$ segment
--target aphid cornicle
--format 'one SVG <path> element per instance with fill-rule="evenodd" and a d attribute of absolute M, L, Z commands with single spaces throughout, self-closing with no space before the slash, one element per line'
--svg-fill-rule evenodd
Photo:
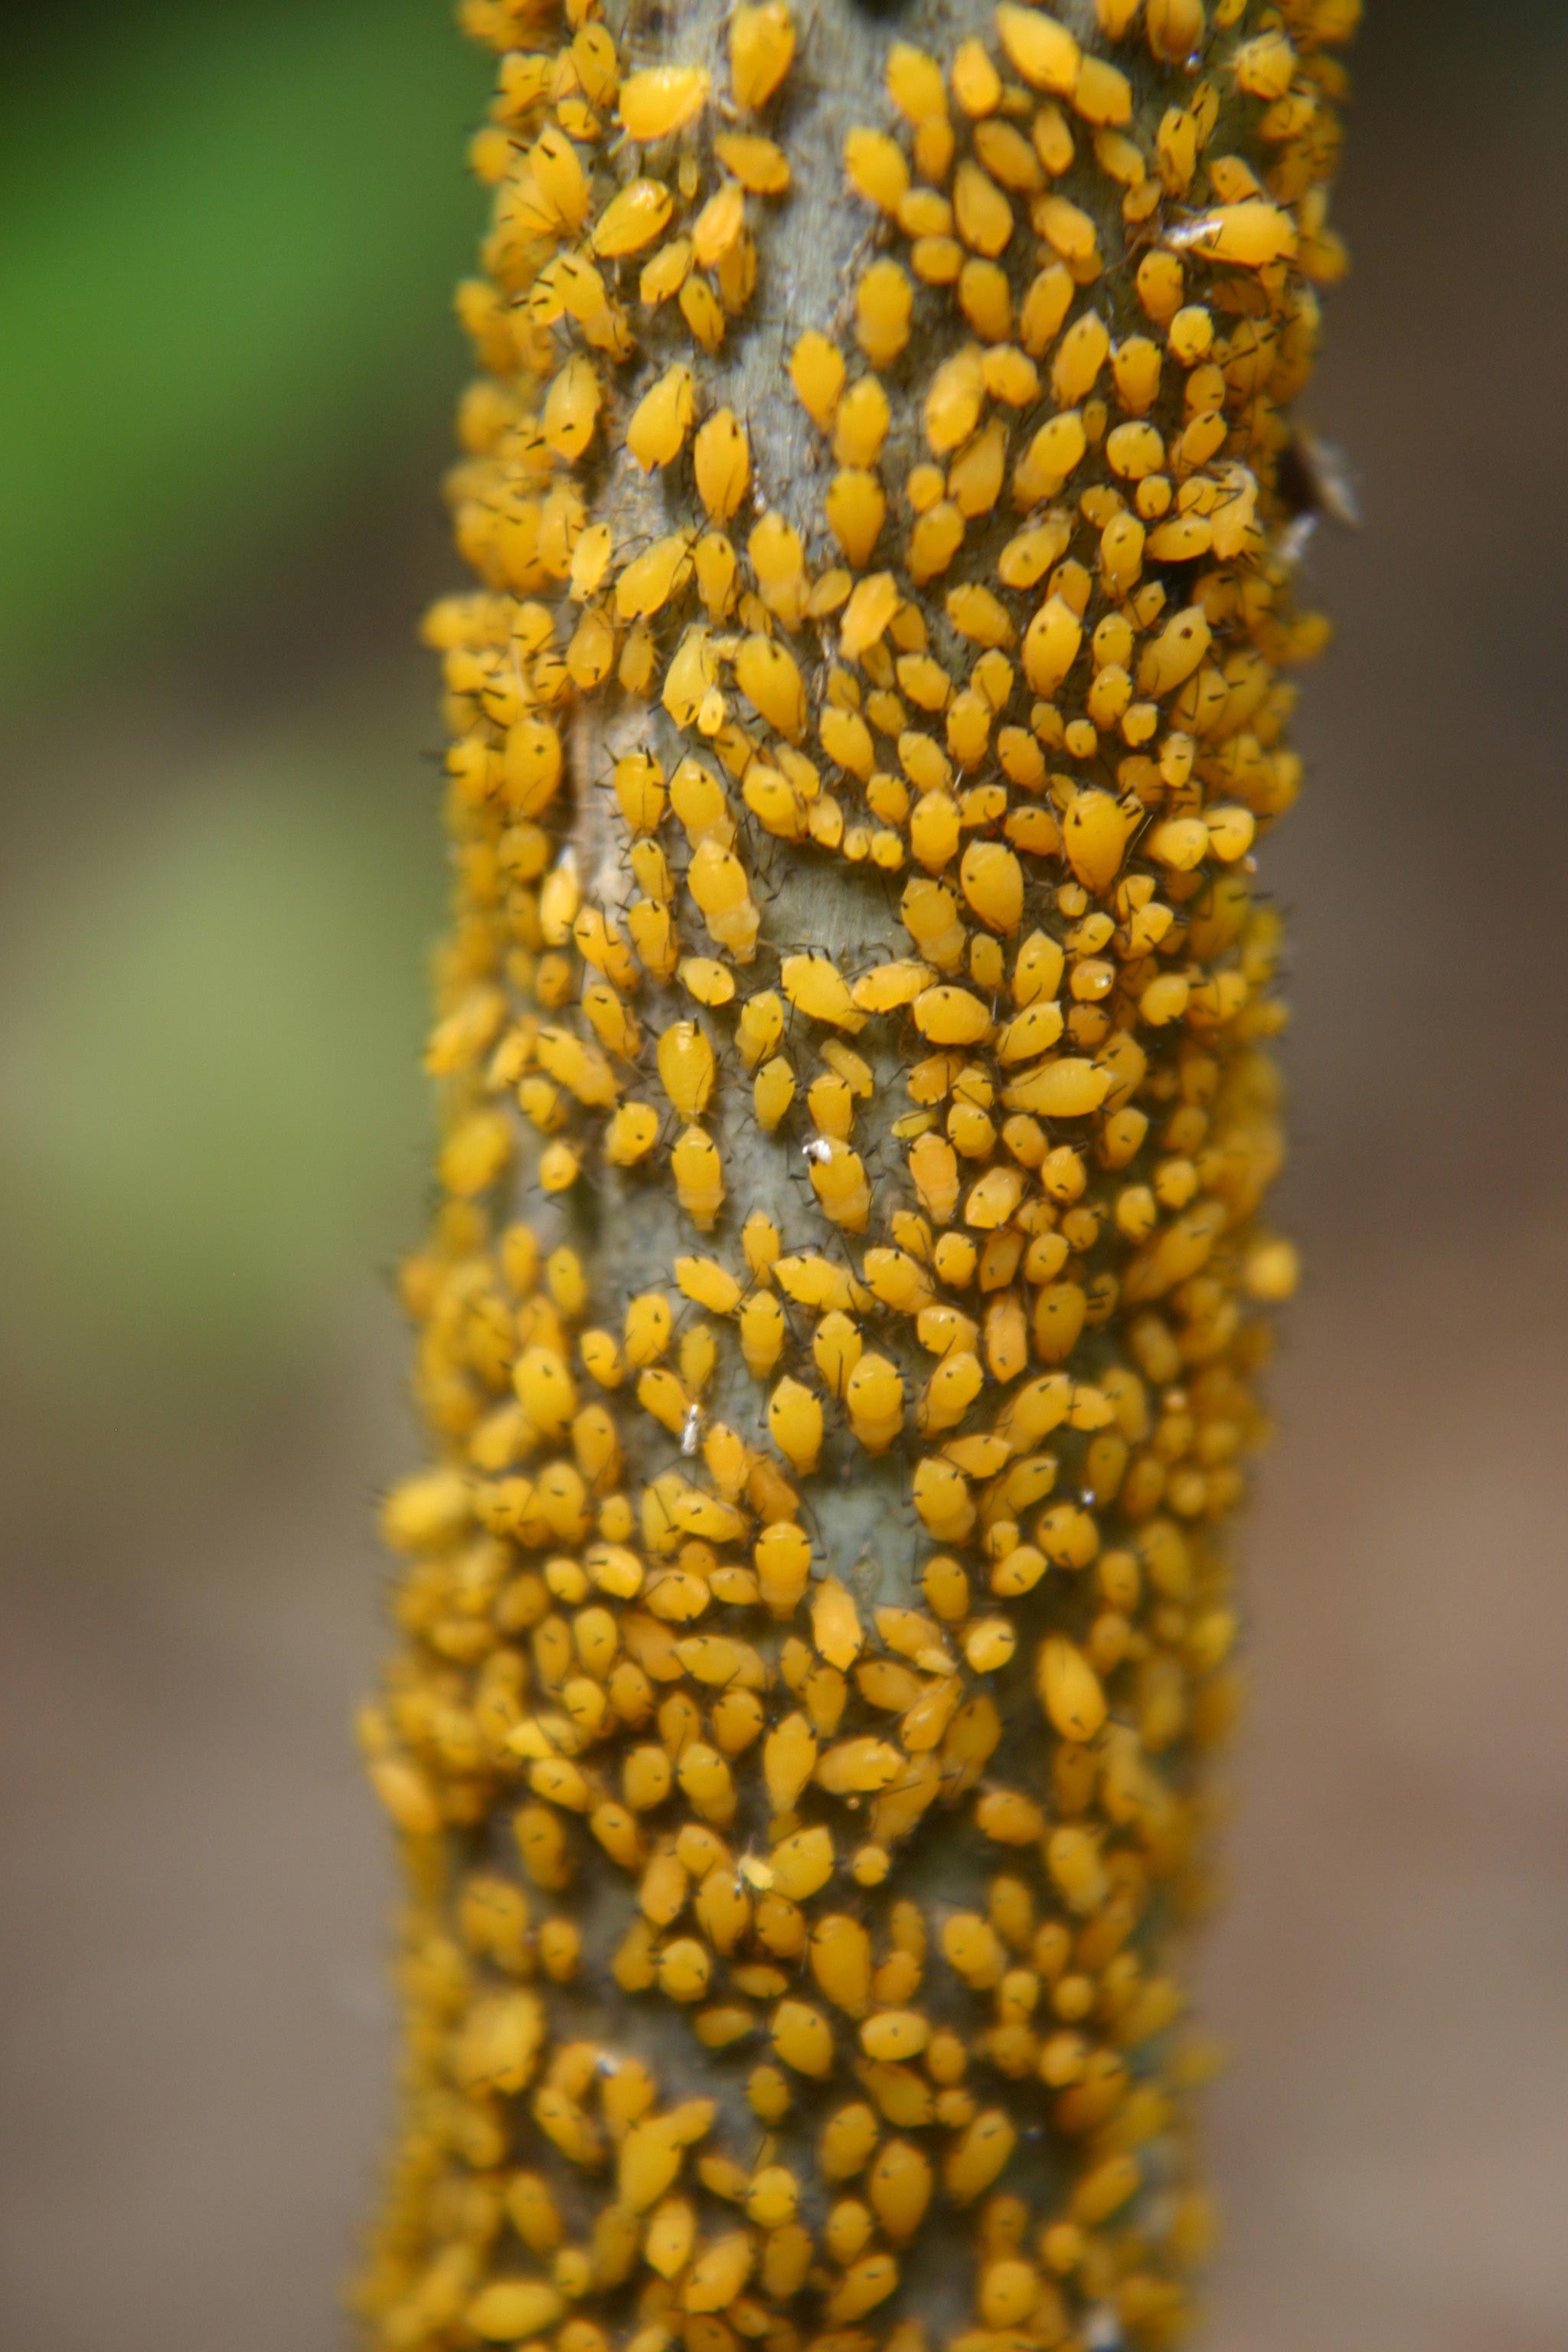
<path fill-rule="evenodd" d="M 461 406 L 453 523 L 476 583 L 429 615 L 452 740 L 441 780 L 458 895 L 426 1053 L 442 1113 L 433 1230 L 401 1276 L 432 1460 L 385 1500 L 400 1649 L 359 1726 L 370 1776 L 404 1846 L 405 2137 L 359 2307 L 379 2352 L 524 2341 L 558 2352 L 734 2352 L 746 2342 L 881 2352 L 1157 2351 L 1183 2335 L 1211 2227 L 1189 2145 L 1193 2059 L 1166 1932 L 1203 1886 L 1206 1759 L 1237 1716 L 1238 1627 L 1225 1531 L 1264 1426 L 1254 1381 L 1298 1260 L 1260 1213 L 1277 1163 L 1278 916 L 1253 898 L 1255 850 L 1300 789 L 1282 672 L 1324 637 L 1296 601 L 1305 532 L 1348 497 L 1332 455 L 1290 419 L 1342 255 L 1326 215 L 1351 0 L 959 0 L 929 49 L 852 12 L 807 32 L 787 0 L 745 0 L 700 42 L 678 5 L 629 32 L 577 0 L 462 0 L 461 20 L 497 58 L 496 100 L 469 152 L 491 219 L 458 309 L 481 374 Z"/>

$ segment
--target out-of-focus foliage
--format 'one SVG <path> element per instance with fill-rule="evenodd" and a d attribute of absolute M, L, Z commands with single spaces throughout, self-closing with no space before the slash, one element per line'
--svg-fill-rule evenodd
<path fill-rule="evenodd" d="M 40 36 L 30 73 L 8 80 L 0 98 L 0 687 L 11 697 L 44 674 L 76 676 L 193 595 L 221 596 L 244 566 L 371 478 L 398 437 L 438 408 L 458 366 L 447 296 L 472 240 L 479 205 L 462 169 L 460 126 L 479 111 L 480 83 L 473 58 L 433 0 L 275 0 L 237 9 L 170 5 L 111 12 L 92 41 L 70 37 L 76 12 L 61 9 L 58 40 Z"/>
<path fill-rule="evenodd" d="M 407 1225 L 417 1193 L 424 1125 L 416 1052 L 423 995 L 418 941 L 434 916 L 433 872 L 409 851 L 424 824 L 414 793 L 388 790 L 367 767 L 363 736 L 241 746 L 147 814 L 124 808 L 104 821 L 85 858 L 44 877 L 50 886 L 19 919 L 7 949 L 10 984 L 0 1024 L 0 1193 L 8 1224 L 35 1242 L 16 1275 L 39 1319 L 35 1369 L 103 1374 L 117 1385 L 133 1362 L 135 1389 L 240 1380 L 269 1367 L 353 1257 L 368 1288 L 372 1251 Z"/>
<path fill-rule="evenodd" d="M 115 1419 L 169 1405 L 222 1418 L 288 1370 L 416 1227 L 427 1142 L 419 1051 L 425 990 L 422 949 L 438 919 L 440 866 L 422 717 L 437 688 L 413 639 L 416 591 L 364 624 L 354 590 L 428 527 L 446 416 L 464 368 L 449 297 L 472 249 L 481 203 L 462 165 L 463 126 L 479 117 L 484 68 L 439 0 L 252 0 L 240 9 L 152 0 L 61 10 L 39 1 L 18 26 L 0 96 L 0 698 L 12 851 L 0 873 L 0 1220 L 11 1314 L 32 1325 L 26 1387 L 69 1383 L 74 1405 L 112 1400 Z"/>

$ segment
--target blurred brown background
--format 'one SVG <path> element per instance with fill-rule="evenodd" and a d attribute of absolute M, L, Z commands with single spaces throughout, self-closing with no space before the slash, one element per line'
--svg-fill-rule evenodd
<path fill-rule="evenodd" d="M 422 1215 L 421 957 L 441 892 L 428 767 L 435 685 L 410 640 L 420 600 L 451 575 L 433 494 L 461 362 L 446 301 L 479 212 L 458 165 L 482 81 L 433 0 L 259 0 L 237 13 L 158 0 L 33 5 L 0 18 L 0 634 L 6 848 L 0 872 L 0 1238 L 12 1339 L 0 1377 L 5 1521 L 0 1611 L 0 2305 L 7 2352 L 325 2352 L 343 2337 L 333 2300 L 372 2189 L 389 2078 L 386 1853 L 346 1731 L 378 1641 L 372 1497 L 410 1454 L 386 1268 Z M 1373 0 L 1340 218 L 1355 251 L 1310 415 L 1352 447 L 1369 527 L 1313 554 L 1342 635 L 1303 703 L 1311 788 L 1268 859 L 1295 925 L 1295 1157 L 1285 1206 L 1310 1267 L 1275 1386 L 1280 1431 L 1251 1532 L 1257 1695 L 1229 1854 L 1235 1894 L 1205 1964 L 1210 2011 L 1237 2053 L 1211 2128 L 1229 2221 L 1212 2352 L 1559 2352 L 1568 2338 L 1568 1708 L 1564 1707 L 1568 1235 L 1562 962 L 1565 264 L 1561 176 L 1568 35 L 1559 6 Z"/>

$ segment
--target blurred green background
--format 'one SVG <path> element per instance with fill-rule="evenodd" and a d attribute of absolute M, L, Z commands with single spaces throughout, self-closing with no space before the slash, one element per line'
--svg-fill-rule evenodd
<path fill-rule="evenodd" d="M 218 11 L 163 5 L 34 16 L 0 101 L 0 702 L 10 716 L 19 852 L 7 861 L 9 1011 L 0 1029 L 0 1181 L 7 1225 L 31 1236 L 18 1272 L 36 1310 L 47 1295 L 46 1376 L 124 1386 L 118 1365 L 132 1357 L 136 1410 L 248 1400 L 300 1342 L 348 1249 L 405 1233 L 424 1109 L 412 1055 L 422 1004 L 418 944 L 434 919 L 439 877 L 416 750 L 431 740 L 429 681 L 409 643 L 412 616 L 444 564 L 431 496 L 460 358 L 447 294 L 472 246 L 479 205 L 460 168 L 461 130 L 481 108 L 485 70 L 428 0 L 348 0 Z"/>
<path fill-rule="evenodd" d="M 0 1252 L 10 1341 L 0 1361 L 0 2335 L 16 2352 L 321 2352 L 342 2337 L 332 2302 L 371 2191 L 390 2065 L 383 1960 L 392 1891 L 345 1728 L 379 1640 L 372 1501 L 411 1451 L 387 1269 L 422 1218 L 428 1126 L 417 1053 L 443 877 L 432 783 L 435 681 L 413 637 L 419 606 L 454 576 L 436 491 L 463 362 L 448 304 L 481 210 L 460 161 L 487 80 L 437 0 L 12 1 L 0 30 Z M 1372 0 L 1340 217 L 1355 252 L 1310 411 L 1361 470 L 1370 527 L 1313 557 L 1342 640 L 1304 696 L 1310 789 L 1268 861 L 1297 934 L 1296 1152 L 1285 1205 L 1311 1271 L 1275 1388 L 1283 1432 L 1252 1533 L 1258 1700 L 1232 1851 L 1237 1899 L 1208 1960 L 1211 2006 L 1240 2051 L 1214 2128 L 1232 2225 L 1215 2352 L 1558 2352 L 1568 2336 L 1568 2258 L 1558 2210 L 1568 2084 L 1567 1717 L 1561 1702 L 1568 1291 L 1560 883 L 1563 864 L 1565 220 L 1558 186 L 1568 51 L 1558 0 Z"/>

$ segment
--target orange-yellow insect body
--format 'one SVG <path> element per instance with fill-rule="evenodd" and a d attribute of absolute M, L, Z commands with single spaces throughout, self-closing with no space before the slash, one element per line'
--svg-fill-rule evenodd
<path fill-rule="evenodd" d="M 628 138 L 643 142 L 657 141 L 684 128 L 697 118 L 708 100 L 711 85 L 708 70 L 699 66 L 664 65 L 633 75 L 621 83 L 618 111 Z"/>
<path fill-rule="evenodd" d="M 712 32 L 550 0 L 464 0 L 463 19 L 498 55 L 496 102 L 469 152 L 491 219 L 458 312 L 479 360 L 449 488 L 471 586 L 429 616 L 452 742 L 440 779 L 458 894 L 426 1055 L 442 1117 L 433 1230 L 402 1276 L 431 1462 L 385 1500 L 399 1649 L 360 1726 L 369 1774 L 404 1846 L 405 2133 L 359 2307 L 382 2352 L 527 2344 L 532 2352 L 1165 2352 L 1187 2329 L 1207 2228 L 1189 2129 L 1194 2060 L 1168 1933 L 1204 1889 L 1208 1769 L 1241 1691 L 1228 1528 L 1264 1426 L 1254 1385 L 1298 1264 L 1262 1214 L 1279 1158 L 1275 909 L 1255 896 L 1254 861 L 1300 787 L 1288 672 L 1324 635 L 1300 608 L 1286 414 L 1310 370 L 1321 289 L 1344 267 L 1327 214 L 1349 0 L 1084 0 L 1071 7 L 963 0 L 926 47 L 848 11 L 744 1 Z"/>

